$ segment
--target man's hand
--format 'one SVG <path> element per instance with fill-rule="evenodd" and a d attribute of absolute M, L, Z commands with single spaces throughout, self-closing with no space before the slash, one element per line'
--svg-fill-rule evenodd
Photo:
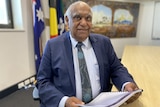
<path fill-rule="evenodd" d="M 65 107 L 79 107 L 75 104 L 84 104 L 84 102 L 83 102 L 77 98 L 75 97 L 69 97 L 66 102 L 65 105 Z"/>
<path fill-rule="evenodd" d="M 124 91 L 128 91 L 131 92 L 135 90 L 138 90 L 139 89 L 135 83 L 129 83 L 125 85 L 124 90 Z M 137 99 L 138 99 L 141 94 L 141 92 L 136 94 L 126 101 L 127 105 L 129 103 L 131 103 Z"/>

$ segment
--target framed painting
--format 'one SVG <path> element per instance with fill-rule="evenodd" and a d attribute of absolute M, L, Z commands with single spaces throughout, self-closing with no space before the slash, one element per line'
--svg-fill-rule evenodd
<path fill-rule="evenodd" d="M 92 9 L 93 15 L 93 21 L 92 19 L 93 26 L 92 31 L 93 33 L 97 33 L 102 34 L 111 38 L 117 38 L 132 37 L 136 37 L 137 28 L 139 9 L 139 3 L 130 3 L 124 2 L 110 1 L 92 0 L 82 0 L 84 1 L 90 5 Z"/>

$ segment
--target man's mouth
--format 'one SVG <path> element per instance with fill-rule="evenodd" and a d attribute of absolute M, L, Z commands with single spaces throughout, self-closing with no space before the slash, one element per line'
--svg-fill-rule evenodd
<path fill-rule="evenodd" d="M 88 29 L 78 29 L 79 32 L 88 32 Z"/>

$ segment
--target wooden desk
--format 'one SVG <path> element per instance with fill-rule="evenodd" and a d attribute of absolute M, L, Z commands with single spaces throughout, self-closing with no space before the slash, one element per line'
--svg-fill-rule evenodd
<path fill-rule="evenodd" d="M 128 69 L 130 73 L 131 73 L 139 87 L 143 89 L 144 90 L 142 94 L 139 98 L 139 99 L 134 102 L 130 104 L 121 106 L 122 107 L 160 107 L 160 47 L 152 46 L 126 46 L 122 57 L 122 62 Z"/>

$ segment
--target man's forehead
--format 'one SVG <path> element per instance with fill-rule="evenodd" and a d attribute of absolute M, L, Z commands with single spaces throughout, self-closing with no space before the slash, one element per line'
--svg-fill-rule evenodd
<path fill-rule="evenodd" d="M 92 16 L 92 13 L 90 12 L 73 12 L 72 15 L 73 16 L 79 15 L 82 16 Z"/>

